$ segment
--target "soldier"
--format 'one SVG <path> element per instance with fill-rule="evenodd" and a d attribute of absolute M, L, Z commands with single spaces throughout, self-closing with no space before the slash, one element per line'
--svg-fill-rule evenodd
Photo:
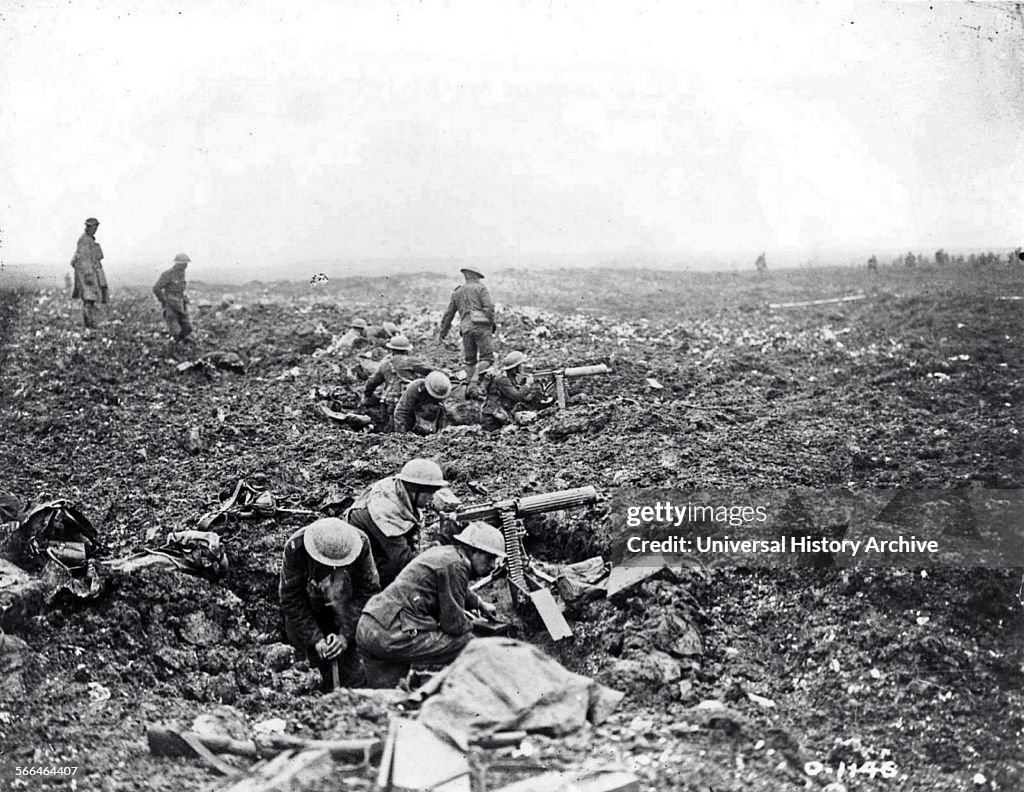
<path fill-rule="evenodd" d="M 83 305 L 83 323 L 86 328 L 96 328 L 97 317 L 95 305 L 97 300 L 105 304 L 108 302 L 108 286 L 102 266 L 103 252 L 95 237 L 99 222 L 96 218 L 89 217 L 85 222 L 85 229 L 77 243 L 76 251 L 71 261 L 71 265 L 74 269 L 74 287 L 71 299 L 81 298 Z"/>
<path fill-rule="evenodd" d="M 375 346 L 386 346 L 388 341 L 399 334 L 397 326 L 393 322 L 386 321 L 379 325 L 367 325 L 364 332 L 366 338 L 370 340 Z"/>
<path fill-rule="evenodd" d="M 442 341 L 449 331 L 456 312 L 460 314 L 460 326 L 467 379 L 467 394 L 472 395 L 475 390 L 478 376 L 492 365 L 494 361 L 492 334 L 495 330 L 495 307 L 487 288 L 481 282 L 484 276 L 474 269 L 464 268 L 459 271 L 464 275 L 466 282 L 454 290 L 447 309 L 442 319 L 437 338 Z"/>
<path fill-rule="evenodd" d="M 412 432 L 422 435 L 432 434 L 441 431 L 447 424 L 447 415 L 443 402 L 451 394 L 452 387 L 449 379 L 442 371 L 432 371 L 423 378 L 416 379 L 409 383 L 397 404 L 394 413 L 394 431 L 400 433 Z"/>
<path fill-rule="evenodd" d="M 491 572 L 497 560 L 505 556 L 503 536 L 499 530 L 483 522 L 473 522 L 453 537 L 455 544 L 431 547 L 404 568 L 395 581 L 367 604 L 358 623 L 356 639 L 370 687 L 394 687 L 413 663 L 434 664 L 451 662 L 472 639 L 472 621 L 466 609 L 480 610 L 493 617 L 497 612 L 496 606 L 482 600 L 468 588 L 470 579 L 483 577 Z"/>
<path fill-rule="evenodd" d="M 484 378 L 484 402 L 481 412 L 483 429 L 487 431 L 495 431 L 513 422 L 513 415 L 519 404 L 536 400 L 540 394 L 539 390 L 532 385 L 532 378 L 522 375 L 522 368 L 528 358 L 522 351 L 512 351 L 505 356 L 498 372 Z"/>
<path fill-rule="evenodd" d="M 351 321 L 348 329 L 338 342 L 338 346 L 355 349 L 367 345 L 371 342 L 367 339 L 367 329 L 368 325 L 366 321 L 360 317 L 355 317 Z"/>
<path fill-rule="evenodd" d="M 188 314 L 188 299 L 185 293 L 186 284 L 185 271 L 190 261 L 189 256 L 180 252 L 174 258 L 172 268 L 164 271 L 153 288 L 153 292 L 161 304 L 169 332 L 175 341 L 186 341 L 193 331 Z"/>
<path fill-rule="evenodd" d="M 400 334 L 396 334 L 384 345 L 392 354 L 383 360 L 377 370 L 367 380 L 359 407 L 369 407 L 376 391 L 381 385 L 385 386 L 380 399 L 385 420 L 385 431 L 394 431 L 393 415 L 395 408 L 407 385 L 419 377 L 426 377 L 434 368 L 410 355 L 412 346 L 408 338 Z"/>
<path fill-rule="evenodd" d="M 871 271 L 878 272 L 878 262 L 876 256 L 872 255 L 869 259 L 867 263 L 867 268 Z"/>
<path fill-rule="evenodd" d="M 406 463 L 398 474 L 379 480 L 358 495 L 344 516 L 347 521 L 361 530 L 367 536 L 382 586 L 387 586 L 414 557 L 423 520 L 421 509 L 430 504 L 435 494 L 447 485 L 440 467 L 437 463 L 427 459 L 413 459 Z"/>
<path fill-rule="evenodd" d="M 765 252 L 761 252 L 757 258 L 755 262 L 756 269 L 759 275 L 765 274 L 767 267 Z"/>
<path fill-rule="evenodd" d="M 347 686 L 362 686 L 363 674 L 355 645 L 355 633 L 358 620 L 364 606 L 381 588 L 368 540 L 364 533 L 345 521 L 335 518 L 322 518 L 293 533 L 286 543 L 279 584 L 279 595 L 289 642 L 320 670 L 324 690 L 332 689 L 335 663 L 338 670 L 338 681 Z"/>

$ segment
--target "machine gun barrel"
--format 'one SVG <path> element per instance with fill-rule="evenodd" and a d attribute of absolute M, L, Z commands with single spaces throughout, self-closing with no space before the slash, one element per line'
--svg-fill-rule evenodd
<path fill-rule="evenodd" d="M 605 363 L 590 365 L 573 367 L 569 367 L 562 369 L 553 369 L 541 370 L 534 373 L 534 377 L 541 377 L 552 376 L 560 372 L 566 378 L 570 378 L 610 373 L 610 369 Z"/>
<path fill-rule="evenodd" d="M 501 527 L 500 511 L 510 511 L 517 517 L 522 517 L 567 509 L 596 503 L 598 499 L 597 489 L 592 486 L 583 487 L 527 496 L 506 501 L 498 501 L 469 506 L 456 511 L 454 518 L 460 522 L 469 522 L 479 520 Z"/>
<path fill-rule="evenodd" d="M 563 409 L 567 406 L 568 395 L 564 380 L 578 377 L 610 373 L 609 367 L 603 363 L 593 365 L 572 367 L 561 369 L 551 369 L 534 372 L 534 377 L 539 378 L 551 378 L 555 387 L 555 395 L 558 406 Z"/>

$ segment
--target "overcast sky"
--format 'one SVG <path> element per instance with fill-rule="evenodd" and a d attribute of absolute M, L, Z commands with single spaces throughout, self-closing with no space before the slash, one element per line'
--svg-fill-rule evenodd
<path fill-rule="evenodd" d="M 1024 20 L 1012 4 L 839 2 L 524 2 L 148 1 L 32 2 L 0 12 L 0 223 L 3 261 L 66 268 L 85 216 L 97 215 L 108 267 L 166 267 L 179 250 L 192 255 L 194 278 L 202 267 L 254 272 L 373 258 L 487 259 L 502 264 L 568 260 L 596 263 L 622 255 L 671 257 L 695 250 L 750 258 L 848 248 L 1014 247 L 1024 238 Z"/>

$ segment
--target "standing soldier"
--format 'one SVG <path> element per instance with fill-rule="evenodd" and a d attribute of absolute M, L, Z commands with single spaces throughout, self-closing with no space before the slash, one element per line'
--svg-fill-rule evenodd
<path fill-rule="evenodd" d="M 765 252 L 761 252 L 757 258 L 755 262 L 755 266 L 757 271 L 759 275 L 763 275 L 767 271 L 767 266 Z"/>
<path fill-rule="evenodd" d="M 336 673 L 338 682 L 346 686 L 359 686 L 364 682 L 355 644 L 355 633 L 358 620 L 364 606 L 381 588 L 367 537 L 351 524 L 336 518 L 322 518 L 292 534 L 285 546 L 279 585 L 279 595 L 289 642 L 321 671 L 324 690 L 333 689 Z"/>
<path fill-rule="evenodd" d="M 108 302 L 108 286 L 102 266 L 103 250 L 94 237 L 100 222 L 95 218 L 88 218 L 85 222 L 85 229 L 77 244 L 76 251 L 71 261 L 75 276 L 72 299 L 81 298 L 83 305 L 83 320 L 85 328 L 95 328 L 97 318 L 95 305 L 97 300 L 105 304 Z"/>
<path fill-rule="evenodd" d="M 877 258 L 874 254 L 869 259 L 867 263 L 867 267 L 869 271 L 878 272 L 878 263 Z"/>
<path fill-rule="evenodd" d="M 528 359 L 522 351 L 512 351 L 507 354 L 502 362 L 500 371 L 491 376 L 486 376 L 486 385 L 484 389 L 484 403 L 481 409 L 482 427 L 485 431 L 495 431 L 513 422 L 513 416 L 516 409 L 521 403 L 533 401 L 540 395 L 540 391 L 532 385 L 532 378 L 522 375 L 522 367 Z"/>
<path fill-rule="evenodd" d="M 371 403 L 375 391 L 383 384 L 384 388 L 380 400 L 385 418 L 384 425 L 387 431 L 393 430 L 393 415 L 395 408 L 407 385 L 419 377 L 426 377 L 434 368 L 410 355 L 412 344 L 406 336 L 397 333 L 384 346 L 391 351 L 391 355 L 383 360 L 377 370 L 367 380 L 360 406 L 368 407 Z"/>
<path fill-rule="evenodd" d="M 153 292 L 163 307 L 163 313 L 170 333 L 176 341 L 184 341 L 191 335 L 192 329 L 188 315 L 188 299 L 185 294 L 185 271 L 191 259 L 185 253 L 175 255 L 173 267 L 164 271 L 153 288 Z"/>
<path fill-rule="evenodd" d="M 459 271 L 464 275 L 466 282 L 454 290 L 447 309 L 442 319 L 438 335 L 439 340 L 443 340 L 449 331 L 456 312 L 460 315 L 460 331 L 462 340 L 467 381 L 467 396 L 474 393 L 478 376 L 492 365 L 494 359 L 492 335 L 496 328 L 494 303 L 486 287 L 481 282 L 484 276 L 474 269 L 464 268 Z"/>
<path fill-rule="evenodd" d="M 447 415 L 443 401 L 450 395 L 452 388 L 450 380 L 442 371 L 432 371 L 424 377 L 412 381 L 405 389 L 395 408 L 393 419 L 395 432 L 427 435 L 439 432 L 448 424 Z"/>

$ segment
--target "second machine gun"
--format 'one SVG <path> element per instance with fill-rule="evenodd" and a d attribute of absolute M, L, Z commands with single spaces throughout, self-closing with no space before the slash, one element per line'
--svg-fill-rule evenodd
<path fill-rule="evenodd" d="M 602 363 L 593 365 L 541 370 L 533 372 L 532 376 L 547 396 L 551 398 L 551 389 L 555 390 L 553 395 L 560 409 L 566 409 L 568 397 L 566 385 L 566 380 L 586 376 L 591 376 L 610 373 L 611 369 L 606 365 Z"/>
<path fill-rule="evenodd" d="M 593 485 L 512 499 L 494 501 L 463 507 L 445 516 L 461 524 L 477 521 L 482 521 L 497 527 L 503 535 L 506 554 L 506 567 L 511 599 L 516 606 L 526 598 L 532 601 L 552 637 L 556 640 L 573 635 L 547 586 L 554 580 L 531 568 L 523 546 L 523 538 L 526 533 L 522 518 L 530 516 L 596 504 L 600 496 Z"/>

